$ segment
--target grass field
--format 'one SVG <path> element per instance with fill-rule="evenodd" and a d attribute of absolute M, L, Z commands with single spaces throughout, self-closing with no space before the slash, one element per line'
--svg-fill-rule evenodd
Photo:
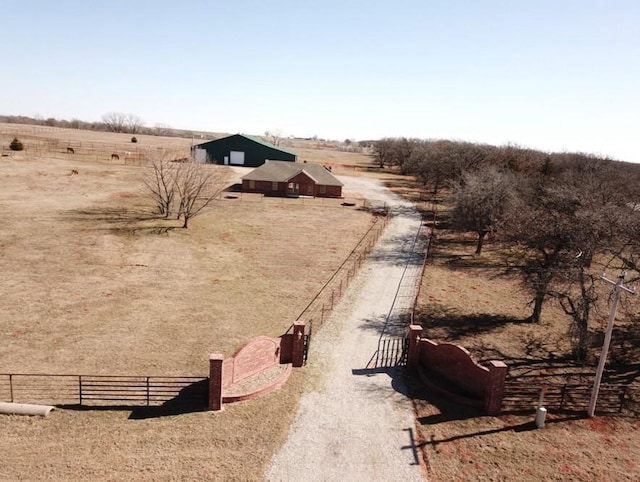
<path fill-rule="evenodd" d="M 586 413 L 573 414 L 549 412 L 545 429 L 536 430 L 533 423 L 537 399 L 532 401 L 529 414 L 508 413 L 498 417 L 489 417 L 473 410 L 458 406 L 428 392 L 414 382 L 413 390 L 419 441 L 431 480 L 443 481 L 454 480 L 581 480 L 640 480 L 640 422 L 634 417 L 600 416 L 586 420 Z M 570 352 L 567 317 L 553 302 L 545 306 L 540 325 L 522 322 L 530 313 L 529 298 L 516 279 L 504 276 L 504 251 L 498 243 L 487 243 L 481 257 L 473 256 L 474 237 L 437 228 L 423 280 L 419 303 L 420 319 L 428 337 L 461 344 L 478 360 L 503 359 L 509 367 L 509 377 L 527 380 L 541 387 L 544 379 L 593 382 L 599 344 L 594 346 L 590 365 L 573 367 L 566 359 Z M 612 346 L 610 360 L 629 358 L 627 383 L 638 380 L 638 347 L 629 353 L 629 337 L 622 334 L 633 332 L 633 325 L 621 311 L 616 325 L 618 333 Z M 601 331 L 601 317 L 594 316 L 592 331 Z M 637 311 L 633 304 L 628 309 Z"/>
<path fill-rule="evenodd" d="M 4 308 L 0 317 L 0 372 L 142 375 L 207 375 L 209 354 L 217 351 L 229 356 L 243 343 L 255 335 L 278 336 L 284 332 L 348 254 L 372 222 L 370 213 L 321 202 L 256 201 L 221 198 L 208 213 L 194 219 L 188 230 L 179 229 L 180 222 L 159 220 L 150 214 L 150 202 L 144 194 L 141 167 L 93 161 L 80 155 L 31 155 L 28 149 L 0 159 L 0 266 L 3 276 L 0 293 Z M 304 369 L 297 370 L 285 387 L 260 399 L 227 406 L 222 413 L 201 412 L 143 420 L 129 420 L 130 410 L 98 411 L 55 410 L 47 419 L 1 416 L 2 480 L 86 480 L 87 476 L 104 480 L 257 480 L 286 435 L 304 379 Z M 102 139 L 112 141 L 114 135 L 101 133 Z M 160 147 L 163 138 L 153 138 Z"/>

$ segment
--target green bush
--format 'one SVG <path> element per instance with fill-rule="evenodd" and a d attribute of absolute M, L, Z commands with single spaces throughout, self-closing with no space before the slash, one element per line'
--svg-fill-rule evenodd
<path fill-rule="evenodd" d="M 131 142 L 133 143 L 137 143 L 137 139 L 135 136 L 131 138 Z"/>
<path fill-rule="evenodd" d="M 24 148 L 24 146 L 22 142 L 17 139 L 19 138 L 15 137 L 12 141 L 9 146 L 11 150 L 16 151 L 22 151 Z"/>

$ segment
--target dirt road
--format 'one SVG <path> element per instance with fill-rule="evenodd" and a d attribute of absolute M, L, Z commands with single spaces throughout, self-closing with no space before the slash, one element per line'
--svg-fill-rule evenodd
<path fill-rule="evenodd" d="M 423 478 L 414 444 L 414 419 L 410 401 L 403 395 L 405 389 L 400 369 L 376 367 L 375 359 L 380 339 L 405 333 L 406 320 L 403 316 L 411 306 L 416 295 L 426 239 L 420 233 L 421 219 L 413 206 L 391 193 L 376 180 L 342 177 L 346 192 L 359 194 L 369 199 L 386 201 L 395 213 L 369 260 L 365 263 L 331 316 L 320 329 L 315 328 L 309 355 L 310 382 L 308 392 L 303 395 L 287 442 L 274 458 L 265 478 L 270 481 L 293 481 L 396 480 L 409 481 Z"/>

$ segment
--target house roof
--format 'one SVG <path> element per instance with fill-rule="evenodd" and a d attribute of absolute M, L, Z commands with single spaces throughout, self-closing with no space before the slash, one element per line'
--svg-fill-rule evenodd
<path fill-rule="evenodd" d="M 295 152 L 268 142 L 258 137 L 242 134 L 235 134 L 230 136 L 229 136 L 199 144 L 197 146 L 203 146 L 209 144 L 215 143 L 219 141 L 224 139 L 228 139 L 232 137 L 241 137 L 251 141 L 273 149 L 287 153 L 295 156 L 299 155 Z"/>
<path fill-rule="evenodd" d="M 336 186 L 344 185 L 324 167 L 317 164 L 280 161 L 269 161 L 242 177 L 243 180 L 247 180 L 277 182 L 287 182 L 298 174 L 304 173 L 319 185 Z"/>

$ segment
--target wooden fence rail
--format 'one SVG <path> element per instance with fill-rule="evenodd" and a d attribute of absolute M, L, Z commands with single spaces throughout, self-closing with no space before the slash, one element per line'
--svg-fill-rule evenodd
<path fill-rule="evenodd" d="M 165 377 L 157 376 L 125 376 L 26 374 L 0 374 L 0 400 L 10 402 L 33 403 L 44 403 L 57 405 L 104 406 L 150 406 L 161 405 L 170 401 L 189 403 L 201 402 L 207 404 L 208 377 L 186 376 Z"/>

